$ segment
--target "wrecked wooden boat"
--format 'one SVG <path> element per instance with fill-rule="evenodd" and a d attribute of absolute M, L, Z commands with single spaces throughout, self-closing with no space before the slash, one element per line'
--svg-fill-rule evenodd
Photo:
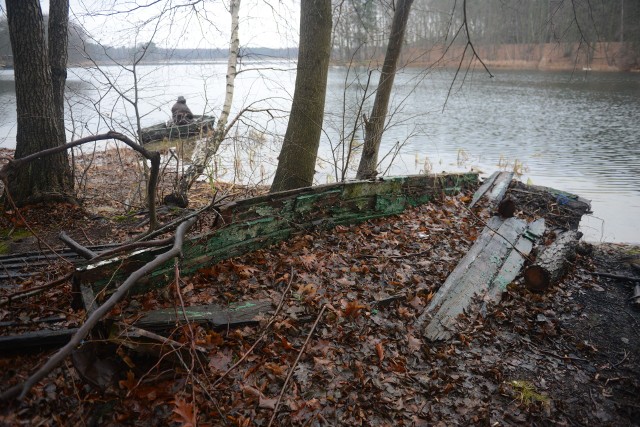
<path fill-rule="evenodd" d="M 446 194 L 456 194 L 463 190 L 477 187 L 478 175 L 474 173 L 381 178 L 374 181 L 355 181 L 311 187 L 271 194 L 224 204 L 200 216 L 200 221 L 208 222 L 207 232 L 187 238 L 182 246 L 180 265 L 181 274 L 189 275 L 218 262 L 271 245 L 312 229 L 320 230 L 398 214 L 408 208 L 428 203 Z M 575 232 L 582 216 L 590 211 L 590 202 L 575 195 L 544 187 L 527 186 L 513 179 L 513 173 L 493 174 L 477 192 L 470 205 L 476 204 L 482 197 L 488 199 L 490 209 L 500 211 L 499 206 L 505 199 L 510 200 L 519 210 L 535 204 L 533 212 L 520 218 L 507 215 L 497 215 L 488 220 L 485 228 L 472 247 L 439 289 L 413 326 L 428 340 L 450 339 L 457 333 L 459 316 L 477 309 L 477 303 L 497 303 L 508 285 L 514 282 L 537 251 L 542 251 L 551 239 L 559 243 L 569 239 L 573 249 L 580 234 Z M 139 271 L 169 250 L 168 245 L 139 249 L 131 253 L 102 260 L 79 262 L 73 274 L 73 290 L 77 307 L 86 309 L 88 316 L 96 311 L 105 298 L 124 283 L 134 272 Z M 225 306 L 191 306 L 182 316 L 192 322 L 204 322 L 214 327 L 254 323 L 259 316 L 271 311 L 273 307 L 269 301 L 249 301 Z M 59 345 L 69 339 L 77 330 L 70 328 L 63 331 L 40 331 L 0 338 L 0 350 L 21 347 Z M 174 280 L 176 265 L 173 259 L 148 270 L 128 291 L 135 294 L 162 287 Z M 176 324 L 175 310 L 156 310 L 143 314 L 133 326 L 144 330 L 160 332 Z M 558 280 L 566 269 L 550 273 L 550 284 Z M 566 268 L 566 260 L 562 259 L 556 264 Z M 549 254 L 563 252 L 552 248 Z M 556 237 L 552 239 L 548 230 L 553 231 Z M 116 316 L 111 321 L 123 321 Z M 560 237 L 569 232 L 567 239 Z"/>
<path fill-rule="evenodd" d="M 204 115 L 194 115 L 193 122 L 185 125 L 176 125 L 171 121 L 164 123 L 141 129 L 141 139 L 143 144 L 166 140 L 182 139 L 195 136 L 204 135 L 213 130 L 215 121 L 215 117 Z"/>
<path fill-rule="evenodd" d="M 429 203 L 445 195 L 456 194 L 463 190 L 477 188 L 478 173 L 422 175 L 399 177 L 387 177 L 372 181 L 353 181 L 298 189 L 241 200 L 222 205 L 202 216 L 201 221 L 212 221 L 207 232 L 187 238 L 183 245 L 180 266 L 181 273 L 187 275 L 227 259 L 285 240 L 296 234 L 310 230 L 329 229 L 339 225 L 360 223 L 369 219 L 385 217 L 401 213 L 408 208 Z M 89 315 L 96 310 L 105 296 L 119 286 L 134 271 L 168 250 L 168 246 L 137 249 L 132 253 L 103 260 L 78 262 L 73 277 L 73 288 L 77 306 L 85 309 Z M 189 307 L 187 317 L 192 321 L 224 326 L 251 323 L 261 314 L 272 309 L 271 305 L 260 301 L 220 307 L 206 306 Z M 62 331 L 43 331 L 0 337 L 0 350 L 63 344 L 75 333 L 75 329 L 70 328 Z M 176 265 L 172 260 L 156 268 L 137 282 L 130 292 L 139 293 L 164 286 L 172 280 Z M 135 326 L 157 331 L 175 324 L 175 312 L 163 310 L 144 314 Z"/>

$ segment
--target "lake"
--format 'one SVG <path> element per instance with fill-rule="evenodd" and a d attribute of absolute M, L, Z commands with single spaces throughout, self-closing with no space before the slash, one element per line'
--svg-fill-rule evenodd
<path fill-rule="evenodd" d="M 593 215 L 583 220 L 582 230 L 589 241 L 640 242 L 640 89 L 640 73 L 549 72 L 493 70 L 494 78 L 478 70 L 452 83 L 453 71 L 407 69 L 398 74 L 391 108 L 393 117 L 384 136 L 381 149 L 382 169 L 393 175 L 427 172 L 480 170 L 485 176 L 496 170 L 516 170 L 523 181 L 576 193 L 592 201 Z M 295 82 L 295 63 L 273 61 L 243 64 L 246 70 L 238 76 L 232 114 L 247 110 L 234 136 L 223 146 L 214 169 L 219 178 L 250 183 L 268 183 L 275 167 Z M 226 63 L 192 63 L 188 64 L 150 65 L 138 67 L 138 106 L 143 127 L 170 119 L 170 105 L 182 94 L 195 114 L 218 114 L 224 98 Z M 104 67 L 101 72 L 74 68 L 68 72 L 68 139 L 110 129 L 127 130 L 135 129 L 135 112 L 128 100 L 135 97 L 132 74 L 118 67 Z M 335 181 L 348 157 L 346 150 L 351 132 L 356 143 L 362 140 L 362 128 L 353 126 L 367 82 L 367 70 L 330 67 L 325 122 L 316 179 L 318 183 Z M 0 70 L 0 147 L 15 147 L 16 112 L 12 70 Z M 368 114 L 374 97 L 367 96 L 361 112 Z M 352 177 L 358 153 L 350 158 L 348 177 Z"/>

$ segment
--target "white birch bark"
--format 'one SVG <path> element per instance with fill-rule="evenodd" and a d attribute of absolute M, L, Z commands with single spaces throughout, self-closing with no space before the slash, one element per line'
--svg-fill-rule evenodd
<path fill-rule="evenodd" d="M 226 76 L 226 92 L 224 102 L 216 128 L 212 136 L 198 141 L 197 142 L 191 157 L 191 162 L 185 173 L 181 179 L 176 196 L 186 204 L 188 191 L 197 178 L 203 173 L 207 164 L 211 158 L 218 150 L 228 131 L 226 127 L 232 104 L 235 85 L 235 80 L 237 73 L 237 61 L 239 53 L 239 11 L 241 0 L 230 0 L 231 30 L 228 64 Z"/>

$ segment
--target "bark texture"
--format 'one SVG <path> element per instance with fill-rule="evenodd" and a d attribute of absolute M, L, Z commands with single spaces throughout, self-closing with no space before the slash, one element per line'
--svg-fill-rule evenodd
<path fill-rule="evenodd" d="M 65 140 L 64 133 L 60 131 L 59 118 L 55 102 L 51 69 L 49 60 L 42 13 L 38 0 L 7 0 L 6 4 L 14 64 L 17 112 L 17 126 L 15 159 L 21 158 L 33 153 L 64 144 Z M 46 158 L 37 160 L 17 169 L 9 178 L 8 190 L 18 206 L 48 201 L 72 201 L 72 183 L 70 169 L 66 152 L 61 152 Z"/>
<path fill-rule="evenodd" d="M 331 42 L 332 13 L 330 0 L 301 0 L 300 40 L 295 88 L 291 112 L 272 187 L 271 192 L 312 186 L 317 155 L 322 128 Z"/>
<path fill-rule="evenodd" d="M 560 234 L 553 243 L 543 249 L 537 258 L 535 264 L 528 267 L 524 272 L 524 280 L 525 284 L 529 290 L 541 292 L 547 290 L 551 286 L 561 280 L 567 272 L 571 264 L 575 260 L 576 254 L 576 248 L 583 233 L 575 230 L 570 230 Z"/>
<path fill-rule="evenodd" d="M 396 72 L 397 66 L 401 51 L 410 11 L 413 0 L 397 0 L 389 40 L 372 112 L 370 118 L 365 121 L 365 140 L 362 154 L 357 173 L 357 179 L 373 179 L 377 174 L 378 153 L 387 116 L 389 102 Z"/>
<path fill-rule="evenodd" d="M 64 118 L 64 105 L 65 101 L 64 96 L 67 74 L 68 46 L 69 0 L 50 0 L 48 28 L 48 49 L 52 80 L 53 94 L 53 99 L 56 111 L 59 132 L 63 142 L 66 142 L 66 138 Z"/>

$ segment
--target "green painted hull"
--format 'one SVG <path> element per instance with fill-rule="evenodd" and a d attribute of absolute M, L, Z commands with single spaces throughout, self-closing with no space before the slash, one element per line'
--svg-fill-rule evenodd
<path fill-rule="evenodd" d="M 303 230 L 316 229 L 329 229 L 337 225 L 358 223 L 369 219 L 389 216 L 401 213 L 408 208 L 428 203 L 447 194 L 455 194 L 466 188 L 476 188 L 478 179 L 476 172 L 464 174 L 422 175 L 386 178 L 374 181 L 357 181 L 317 186 L 271 194 L 230 203 L 219 208 L 221 225 L 205 234 L 188 239 L 184 244 L 181 265 L 181 274 L 189 274 L 220 261 L 277 243 Z M 89 286 L 96 292 L 111 284 L 116 284 L 132 272 L 168 249 L 164 247 L 137 251 L 135 254 L 93 264 L 80 266 L 76 272 L 74 282 L 79 292 L 79 285 Z M 174 264 L 172 260 L 138 282 L 134 292 L 142 292 L 152 287 L 162 286 L 173 278 Z"/>

